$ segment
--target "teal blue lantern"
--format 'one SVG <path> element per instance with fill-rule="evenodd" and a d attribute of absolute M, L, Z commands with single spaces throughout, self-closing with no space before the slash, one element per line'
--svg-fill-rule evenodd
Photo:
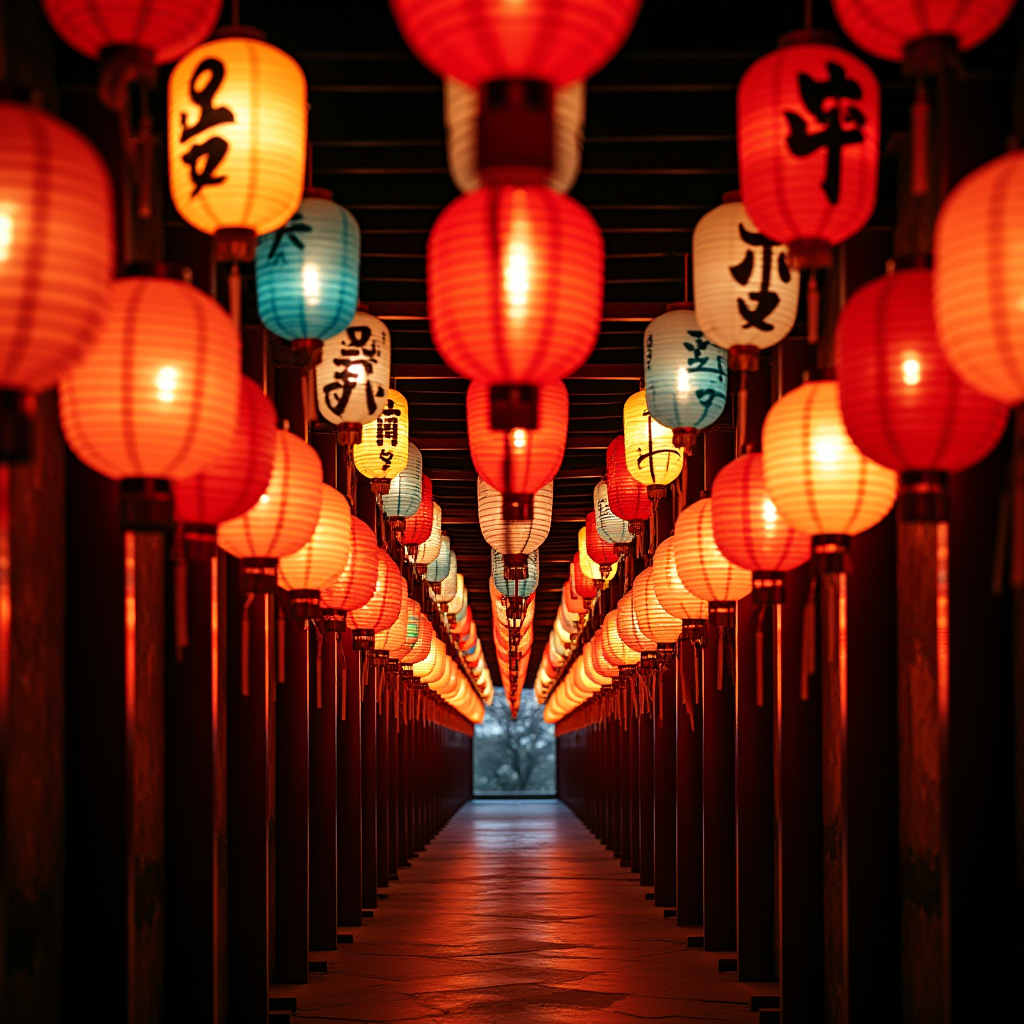
<path fill-rule="evenodd" d="M 291 342 L 294 349 L 319 352 L 322 341 L 339 333 L 352 321 L 357 308 L 360 261 L 360 234 L 358 224 L 349 211 L 332 201 L 330 192 L 323 189 L 308 189 L 299 210 L 283 228 L 259 238 L 256 251 L 255 272 L 259 316 L 264 325 L 275 334 Z"/>
<path fill-rule="evenodd" d="M 594 506 L 596 525 L 598 533 L 602 539 L 609 543 L 617 545 L 628 545 L 636 539 L 629 529 L 628 521 L 621 519 L 612 512 L 609 501 L 607 481 L 603 479 L 594 487 Z"/>
<path fill-rule="evenodd" d="M 422 497 L 422 456 L 420 450 L 411 442 L 408 446 L 408 460 L 405 468 L 391 481 L 388 492 L 381 497 L 381 503 L 384 514 L 391 520 L 401 520 L 404 527 L 404 518 L 413 516 L 419 508 Z"/>
<path fill-rule="evenodd" d="M 690 450 L 699 430 L 706 428 L 718 419 L 726 405 L 728 393 L 728 353 L 711 342 L 700 330 L 692 304 L 678 303 L 651 322 L 646 331 L 644 345 L 644 363 L 646 402 L 651 415 L 658 423 L 673 430 L 674 445 Z"/>
<path fill-rule="evenodd" d="M 464 621 L 469 611 L 469 606 L 467 601 L 455 616 L 455 623 L 458 624 Z"/>
<path fill-rule="evenodd" d="M 451 547 L 448 535 L 442 533 L 440 550 L 436 558 L 427 565 L 426 578 L 429 583 L 439 584 L 449 576 L 451 557 Z"/>
<path fill-rule="evenodd" d="M 535 551 L 526 556 L 526 567 L 509 566 L 510 574 L 519 578 L 506 579 L 506 569 L 504 556 L 492 548 L 492 574 L 496 589 L 506 598 L 527 598 L 536 590 L 539 580 L 539 551 Z"/>

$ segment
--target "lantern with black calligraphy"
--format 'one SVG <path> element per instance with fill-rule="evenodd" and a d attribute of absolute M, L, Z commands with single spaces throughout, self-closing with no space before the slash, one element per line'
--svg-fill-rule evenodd
<path fill-rule="evenodd" d="M 225 28 L 224 35 L 195 47 L 173 67 L 167 86 L 169 188 L 176 210 L 189 225 L 215 237 L 216 259 L 229 262 L 254 259 L 256 238 L 282 228 L 299 208 L 303 194 L 307 149 L 307 90 L 305 77 L 298 63 L 288 54 L 264 41 L 254 29 Z"/>
<path fill-rule="evenodd" d="M 376 419 L 364 424 L 362 428 L 361 441 L 353 447 L 353 462 L 359 473 L 370 479 L 373 492 L 381 496 L 389 492 L 392 480 L 398 477 L 407 464 L 409 443 L 409 407 L 404 395 L 393 389 L 389 389 L 379 414 Z"/>
<path fill-rule="evenodd" d="M 314 363 L 319 362 L 323 342 L 349 325 L 356 311 L 359 281 L 360 237 L 358 224 L 349 211 L 333 201 L 329 190 L 307 187 L 301 206 L 287 223 L 275 231 L 259 238 L 256 249 L 255 276 L 259 316 L 264 325 L 276 335 L 291 342 L 293 350 L 308 353 Z"/>
<path fill-rule="evenodd" d="M 656 422 L 671 430 L 673 444 L 691 455 L 698 432 L 717 420 L 725 407 L 728 395 L 728 360 L 724 350 L 711 343 L 698 326 L 692 304 L 676 303 L 647 326 L 644 343 L 644 392 L 649 412 Z"/>
<path fill-rule="evenodd" d="M 840 316 L 836 331 L 837 373 L 844 421 L 854 443 L 866 456 L 901 473 L 901 512 L 904 518 L 945 518 L 947 476 L 979 462 L 994 448 L 1004 433 L 1009 411 L 1005 405 L 972 389 L 955 374 L 938 345 L 932 308 L 932 272 L 925 268 L 907 268 L 866 284 L 851 297 Z"/>
<path fill-rule="evenodd" d="M 391 370 L 391 335 L 385 323 L 360 307 L 343 330 L 324 341 L 321 359 L 315 370 L 318 411 L 326 421 L 338 425 L 338 437 L 340 445 L 357 445 L 361 440 L 362 426 L 376 420 L 386 405 Z"/>
<path fill-rule="evenodd" d="M 737 141 L 740 189 L 746 209 L 761 235 L 788 246 L 791 267 L 808 272 L 808 340 L 817 341 L 819 310 L 816 271 L 832 265 L 832 249 L 857 233 L 869 221 L 876 204 L 881 133 L 880 87 L 875 75 L 863 61 L 833 43 L 830 34 L 807 30 L 784 35 L 779 48 L 755 61 L 742 76 L 737 95 Z"/>
<path fill-rule="evenodd" d="M 620 556 L 628 553 L 633 538 L 628 521 L 620 518 L 612 511 L 609 499 L 608 481 L 603 477 L 595 487 L 593 494 L 595 523 L 598 534 L 602 540 L 615 546 L 616 553 Z"/>
<path fill-rule="evenodd" d="M 649 409 L 645 389 L 627 398 L 623 412 L 624 435 L 623 450 L 627 469 L 634 479 L 646 486 L 648 495 L 654 507 L 667 490 L 667 486 L 679 476 L 683 466 L 683 456 L 673 441 L 674 430 L 656 420 Z"/>

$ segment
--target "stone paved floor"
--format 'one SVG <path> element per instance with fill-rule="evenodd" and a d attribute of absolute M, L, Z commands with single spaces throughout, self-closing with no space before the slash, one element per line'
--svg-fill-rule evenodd
<path fill-rule="evenodd" d="M 739 984 L 735 974 L 718 974 L 718 955 L 686 947 L 686 937 L 700 930 L 680 928 L 646 900 L 635 875 L 620 866 L 563 804 L 553 800 L 478 800 L 466 805 L 388 890 L 388 896 L 355 935 L 354 943 L 315 957 L 328 959 L 328 975 L 313 977 L 307 986 L 274 986 L 271 994 L 297 996 L 299 1021 L 413 1022 L 607 1024 L 637 1020 L 757 1022 L 758 1016 L 749 1011 L 750 994 L 778 991 L 774 986 Z"/>

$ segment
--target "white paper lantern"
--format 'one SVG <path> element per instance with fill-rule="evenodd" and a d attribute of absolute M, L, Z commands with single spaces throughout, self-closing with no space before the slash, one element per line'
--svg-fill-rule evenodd
<path fill-rule="evenodd" d="M 789 268 L 787 247 L 773 242 L 759 232 L 739 200 L 725 201 L 700 219 L 693 232 L 693 276 L 695 311 L 699 327 L 712 342 L 725 349 L 741 346 L 768 348 L 787 336 L 795 323 L 799 301 L 800 275 Z"/>
<path fill-rule="evenodd" d="M 480 96 L 477 88 L 452 77 L 443 79 L 443 100 L 447 158 L 450 176 L 460 192 L 473 192 L 483 184 L 478 167 Z M 586 109 L 586 81 L 577 81 L 552 90 L 552 170 L 547 182 L 555 191 L 567 194 L 575 184 L 580 172 L 584 139 L 584 124 Z"/>
<path fill-rule="evenodd" d="M 493 548 L 503 554 L 528 555 L 535 551 L 547 538 L 551 526 L 553 499 L 553 482 L 549 482 L 533 496 L 533 518 L 529 520 L 505 520 L 502 515 L 503 495 L 478 476 L 477 486 L 479 522 L 484 539 Z"/>
<path fill-rule="evenodd" d="M 442 509 L 435 501 L 433 505 L 433 521 L 430 535 L 426 541 L 418 545 L 414 560 L 415 564 L 423 569 L 437 558 L 441 550 L 442 542 Z"/>
<path fill-rule="evenodd" d="M 389 330 L 383 321 L 360 309 L 348 326 L 338 334 L 324 341 L 321 361 L 316 367 L 317 404 L 322 417 L 332 424 L 365 424 L 377 419 L 386 403 L 390 379 L 391 359 L 391 339 Z"/>

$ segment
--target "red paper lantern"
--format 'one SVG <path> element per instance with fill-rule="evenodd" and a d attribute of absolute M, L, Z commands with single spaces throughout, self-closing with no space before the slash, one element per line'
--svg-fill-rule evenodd
<path fill-rule="evenodd" d="M 609 504 L 614 515 L 629 522 L 629 529 L 635 534 L 641 531 L 644 523 L 651 515 L 652 507 L 646 485 L 639 482 L 629 473 L 625 457 L 624 436 L 619 434 L 608 448 L 606 457 L 608 497 Z"/>
<path fill-rule="evenodd" d="M 403 544 L 410 547 L 424 543 L 429 538 L 433 525 L 433 504 L 432 483 L 427 474 L 422 474 L 422 495 L 420 504 L 416 512 L 412 516 L 406 517 L 401 537 Z"/>
<path fill-rule="evenodd" d="M 440 76 L 450 75 L 474 85 L 504 79 L 532 79 L 559 85 L 594 74 L 615 54 L 629 33 L 643 0 L 520 0 L 511 4 L 508 0 L 391 0 L 392 12 L 407 43 L 420 61 Z"/>
<path fill-rule="evenodd" d="M 898 62 L 904 59 L 908 45 L 916 41 L 938 37 L 951 37 L 961 51 L 969 50 L 981 43 L 999 28 L 1015 5 L 1016 0 L 927 0 L 926 4 L 915 0 L 831 0 L 834 13 L 845 34 L 861 49 L 879 58 Z"/>
<path fill-rule="evenodd" d="M 363 606 L 373 598 L 376 588 L 378 564 L 378 549 L 373 531 L 357 516 L 351 515 L 347 524 L 349 535 L 349 551 L 345 567 L 321 589 L 321 606 L 334 612 L 346 612 Z"/>
<path fill-rule="evenodd" d="M 829 265 L 832 248 L 857 233 L 870 219 L 876 203 L 881 130 L 880 87 L 873 73 L 863 61 L 835 45 L 803 40 L 815 38 L 804 33 L 791 33 L 780 48 L 756 60 L 743 75 L 737 93 L 737 139 L 740 188 L 746 209 L 760 231 L 775 241 L 789 245 L 792 264 L 805 270 Z"/>
<path fill-rule="evenodd" d="M 576 594 L 584 600 L 593 599 L 597 593 L 596 581 L 586 576 L 581 567 L 578 550 L 574 555 L 570 568 L 570 575 L 572 586 Z"/>
<path fill-rule="evenodd" d="M 711 516 L 715 543 L 727 562 L 754 572 L 754 588 L 781 579 L 782 574 L 806 562 L 811 556 L 811 537 L 789 527 L 771 500 L 763 481 L 761 453 L 744 454 L 723 467 L 716 476 L 712 487 Z"/>
<path fill-rule="evenodd" d="M 532 496 L 553 478 L 561 465 L 567 441 L 569 409 L 568 391 L 558 379 L 548 381 L 538 388 L 536 429 L 518 427 L 508 430 L 492 429 L 492 404 L 490 388 L 474 379 L 467 392 L 466 414 L 470 453 L 477 472 L 488 484 L 504 495 L 503 514 L 506 519 L 532 518 Z"/>
<path fill-rule="evenodd" d="M 155 65 L 170 63 L 209 37 L 219 20 L 222 4 L 217 0 L 42 0 L 43 9 L 55 31 L 73 49 L 91 59 L 99 59 L 104 50 L 114 47 L 132 47 L 151 51 Z"/>
<path fill-rule="evenodd" d="M 252 378 L 243 377 L 235 435 L 224 455 L 202 473 L 176 482 L 172 486 L 175 522 L 186 524 L 186 539 L 207 535 L 215 543 L 216 524 L 241 515 L 254 505 L 267 488 L 274 460 L 277 413 L 273 405 Z"/>
<path fill-rule="evenodd" d="M 562 601 L 569 612 L 578 615 L 583 613 L 586 609 L 586 605 L 573 588 L 570 570 L 570 579 L 563 585 L 562 592 Z"/>
<path fill-rule="evenodd" d="M 115 222 L 113 192 L 108 167 L 91 143 L 75 129 L 43 110 L 20 102 L 0 101 L 0 133 L 4 153 L 0 166 L 0 327 L 0 389 L 34 394 L 52 388 L 63 373 L 86 352 L 103 317 L 111 286 L 115 260 Z"/>
<path fill-rule="evenodd" d="M 401 609 L 403 596 L 407 594 L 406 582 L 395 563 L 385 551 L 378 549 L 377 575 L 373 596 L 361 607 L 351 610 L 348 616 L 349 625 L 360 635 L 355 638 L 365 646 L 369 638 L 369 646 L 372 646 L 372 639 L 369 635 L 388 629 L 395 621 Z"/>
<path fill-rule="evenodd" d="M 616 550 L 616 545 L 604 539 L 598 531 L 596 521 L 596 513 L 592 511 L 588 514 L 586 521 L 586 547 L 587 553 L 592 560 L 602 566 L 608 566 L 614 564 L 618 561 L 619 556 Z"/>
<path fill-rule="evenodd" d="M 959 472 L 980 461 L 996 446 L 1006 429 L 1008 407 L 972 389 L 954 373 L 938 345 L 932 303 L 932 271 L 913 267 L 868 283 L 854 294 L 841 313 L 837 328 L 837 372 L 843 417 L 852 440 L 865 455 L 882 465 L 905 472 Z"/>
<path fill-rule="evenodd" d="M 428 239 L 426 264 L 428 309 L 433 340 L 444 361 L 461 376 L 490 385 L 543 385 L 555 378 L 568 377 L 586 362 L 596 343 L 602 313 L 604 285 L 604 243 L 599 227 L 590 213 L 577 201 L 546 186 L 486 186 L 454 200 L 437 219 Z"/>

